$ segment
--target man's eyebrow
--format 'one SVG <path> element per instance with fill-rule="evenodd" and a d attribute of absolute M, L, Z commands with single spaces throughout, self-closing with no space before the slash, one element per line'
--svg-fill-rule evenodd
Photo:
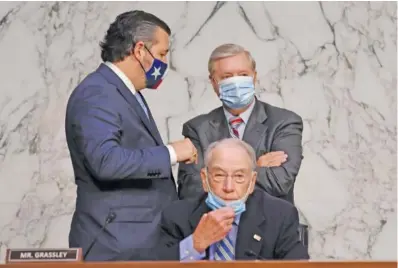
<path fill-rule="evenodd" d="M 210 169 L 214 170 L 219 171 L 224 171 L 225 172 L 223 169 L 217 166 L 215 166 Z"/>

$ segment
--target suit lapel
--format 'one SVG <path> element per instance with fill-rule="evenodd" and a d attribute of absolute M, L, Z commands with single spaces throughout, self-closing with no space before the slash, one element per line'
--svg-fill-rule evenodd
<path fill-rule="evenodd" d="M 119 77 L 108 67 L 104 64 L 101 64 L 97 71 L 101 73 L 110 83 L 116 86 L 118 91 L 134 110 L 138 114 L 140 119 L 149 132 L 158 144 L 161 145 L 163 144 L 161 138 L 157 137 L 157 132 L 156 126 L 154 127 L 149 120 L 136 98 Z"/>
<path fill-rule="evenodd" d="M 246 212 L 242 214 L 239 225 L 236 244 L 235 253 L 237 260 L 252 259 L 256 256 L 258 256 L 262 247 L 263 241 L 265 236 L 263 232 L 266 222 L 263 214 L 258 212 L 262 211 L 262 209 L 259 205 L 259 200 L 257 200 L 255 191 L 252 196 L 247 200 L 247 208 Z"/>
<path fill-rule="evenodd" d="M 250 116 L 247 125 L 245 129 L 244 134 L 242 139 L 249 144 L 255 149 L 253 150 L 257 150 L 259 142 L 264 139 L 262 137 L 267 134 L 266 133 L 268 128 L 269 127 L 263 123 L 267 120 L 267 115 L 263 106 L 256 98 L 256 102 L 251 115 Z"/>
<path fill-rule="evenodd" d="M 205 201 L 204 201 L 207 195 L 206 193 L 200 200 L 197 207 L 195 209 L 192 213 L 190 217 L 189 216 L 189 221 L 192 229 L 192 233 L 194 231 L 199 223 L 202 216 L 206 213 L 210 212 L 210 208 L 206 205 Z"/>
<path fill-rule="evenodd" d="M 207 138 L 208 138 L 208 142 L 211 143 L 222 139 L 231 137 L 227 123 L 227 122 L 222 106 L 214 111 L 214 115 L 212 120 L 209 121 L 209 128 L 206 132 Z"/>

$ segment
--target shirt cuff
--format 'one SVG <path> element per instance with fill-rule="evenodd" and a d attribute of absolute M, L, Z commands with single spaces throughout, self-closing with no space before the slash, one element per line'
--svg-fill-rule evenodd
<path fill-rule="evenodd" d="M 192 235 L 191 235 L 187 237 L 179 243 L 180 253 L 180 261 L 185 261 L 183 262 L 190 261 L 196 261 L 201 260 L 205 258 L 205 252 L 201 253 L 198 252 L 194 249 L 193 244 L 193 240 Z"/>
<path fill-rule="evenodd" d="M 176 153 L 174 149 L 171 145 L 168 145 L 166 146 L 169 152 L 170 160 L 171 165 L 175 165 L 177 162 L 177 157 Z"/>

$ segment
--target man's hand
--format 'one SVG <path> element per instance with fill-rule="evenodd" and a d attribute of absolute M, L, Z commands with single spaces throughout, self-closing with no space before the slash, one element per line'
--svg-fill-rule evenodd
<path fill-rule="evenodd" d="M 288 156 L 282 151 L 275 151 L 277 152 L 273 152 L 267 153 L 261 156 L 257 161 L 257 166 L 262 167 L 276 167 L 280 166 L 285 162 L 286 162 Z"/>
<path fill-rule="evenodd" d="M 195 162 L 196 164 L 197 160 L 197 150 L 188 137 L 184 139 L 170 144 L 174 149 L 176 153 L 177 157 L 177 162 L 184 162 L 187 164 L 191 164 Z"/>
<path fill-rule="evenodd" d="M 229 232 L 231 230 L 235 215 L 233 209 L 229 207 L 223 207 L 223 208 L 215 210 L 209 213 L 203 215 L 200 221 L 193 234 L 193 245 L 196 251 L 200 253 L 204 252 L 209 246 L 223 239 Z"/>

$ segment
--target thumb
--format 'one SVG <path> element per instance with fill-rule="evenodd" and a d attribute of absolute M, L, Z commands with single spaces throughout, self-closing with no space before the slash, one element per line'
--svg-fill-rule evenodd
<path fill-rule="evenodd" d="M 202 215 L 200 222 L 204 222 L 207 221 L 208 215 L 206 212 L 204 215 L 203 213 L 203 217 Z"/>

